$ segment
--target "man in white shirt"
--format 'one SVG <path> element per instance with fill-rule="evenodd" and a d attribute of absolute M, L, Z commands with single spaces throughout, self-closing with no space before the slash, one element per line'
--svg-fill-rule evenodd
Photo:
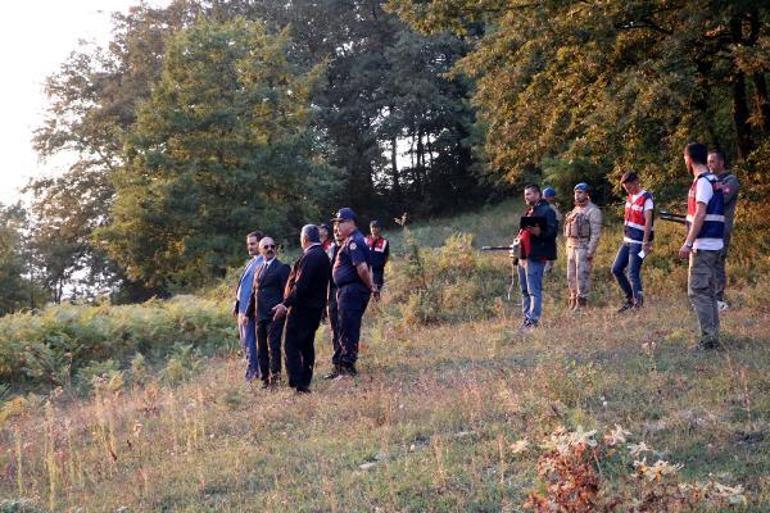
<path fill-rule="evenodd" d="M 679 252 L 680 258 L 689 258 L 688 281 L 688 293 L 697 316 L 700 332 L 700 339 L 697 349 L 702 350 L 718 349 L 719 345 L 719 311 L 716 294 L 717 280 L 717 270 L 724 245 L 724 227 L 725 223 L 723 195 L 716 176 L 710 172 L 707 166 L 708 150 L 703 144 L 691 143 L 686 146 L 684 152 L 684 163 L 694 179 L 688 195 L 687 237 Z"/>

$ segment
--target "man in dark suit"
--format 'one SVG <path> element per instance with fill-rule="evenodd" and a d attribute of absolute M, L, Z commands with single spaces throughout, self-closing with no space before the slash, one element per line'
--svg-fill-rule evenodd
<path fill-rule="evenodd" d="M 281 369 L 281 340 L 284 324 L 283 319 L 273 320 L 273 307 L 282 301 L 284 289 L 288 280 L 290 269 L 288 265 L 280 261 L 276 256 L 276 246 L 274 240 L 269 237 L 263 237 L 259 243 L 259 249 L 264 261 L 257 269 L 254 274 L 253 289 L 248 308 L 250 318 L 254 318 L 256 322 L 257 356 L 263 388 L 267 388 L 270 384 L 276 384 L 280 381 Z"/>
<path fill-rule="evenodd" d="M 328 257 L 321 246 L 318 227 L 314 225 L 305 225 L 302 230 L 300 242 L 304 253 L 294 264 L 286 286 L 283 302 L 273 307 L 274 319 L 286 318 L 284 350 L 289 386 L 296 389 L 297 393 L 309 393 L 315 360 L 314 339 L 325 306 L 331 265 Z"/>

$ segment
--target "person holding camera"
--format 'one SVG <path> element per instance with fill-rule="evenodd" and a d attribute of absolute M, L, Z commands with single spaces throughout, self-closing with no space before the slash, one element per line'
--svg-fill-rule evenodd
<path fill-rule="evenodd" d="M 528 208 L 520 221 L 520 228 L 511 255 L 513 259 L 518 259 L 518 272 L 519 282 L 522 298 L 522 314 L 523 318 L 521 326 L 522 331 L 529 331 L 537 327 L 542 314 L 542 282 L 546 262 L 556 260 L 556 237 L 558 229 L 556 217 L 548 202 L 543 199 L 538 184 L 527 184 L 524 190 L 524 198 Z"/>

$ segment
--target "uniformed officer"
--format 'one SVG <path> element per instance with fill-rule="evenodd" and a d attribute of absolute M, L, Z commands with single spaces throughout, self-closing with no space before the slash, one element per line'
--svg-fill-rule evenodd
<path fill-rule="evenodd" d="M 578 309 L 586 306 L 590 284 L 590 276 L 594 254 L 598 245 L 601 231 L 602 217 L 600 209 L 590 201 L 589 188 L 588 183 L 582 182 L 575 185 L 574 190 L 575 208 L 566 215 L 564 225 L 564 234 L 566 241 L 567 263 L 567 275 L 569 291 L 569 309 Z"/>
<path fill-rule="evenodd" d="M 703 350 L 715 349 L 719 347 L 720 323 L 717 299 L 717 270 L 723 247 L 724 228 L 725 222 L 723 194 L 717 178 L 707 167 L 707 149 L 703 144 L 691 143 L 686 146 L 684 152 L 684 161 L 687 168 L 694 178 L 688 195 L 687 236 L 679 252 L 680 257 L 689 259 L 688 278 L 688 293 L 698 320 L 700 338 L 697 348 Z"/>
<path fill-rule="evenodd" d="M 379 290 L 373 280 L 370 254 L 363 235 L 356 226 L 356 214 L 351 208 L 341 208 L 334 219 L 335 231 L 343 241 L 334 261 L 332 272 L 334 282 L 337 289 L 337 301 L 339 328 L 339 336 L 341 353 L 338 367 L 332 372 L 338 376 L 353 376 L 357 374 L 356 366 L 362 318 L 371 296 L 379 298 Z"/>
<path fill-rule="evenodd" d="M 718 179 L 718 184 L 722 191 L 725 216 L 723 246 L 717 268 L 717 288 L 716 293 L 718 306 L 720 311 L 728 310 L 729 306 L 725 300 L 724 293 L 727 279 L 725 265 L 731 239 L 740 184 L 736 176 L 726 169 L 726 159 L 724 153 L 720 150 L 709 151 L 708 160 L 708 168 Z"/>
<path fill-rule="evenodd" d="M 374 282 L 377 287 L 381 291 L 384 285 L 384 270 L 389 257 L 389 241 L 382 236 L 381 223 L 377 220 L 372 220 L 370 224 L 370 234 L 366 238 L 366 244 L 370 251 L 372 272 Z"/>
<path fill-rule="evenodd" d="M 337 289 L 334 283 L 332 272 L 332 268 L 330 268 L 329 284 L 327 302 L 327 308 L 329 324 L 331 334 L 332 350 L 332 360 L 333 370 L 329 373 L 324 375 L 324 379 L 331 379 L 335 378 L 340 374 L 338 373 L 342 351 L 339 338 L 339 316 L 337 304 Z M 342 245 L 342 241 L 338 233 L 334 231 L 333 241 L 328 250 L 327 253 L 333 265 L 336 258 L 337 253 Z"/>

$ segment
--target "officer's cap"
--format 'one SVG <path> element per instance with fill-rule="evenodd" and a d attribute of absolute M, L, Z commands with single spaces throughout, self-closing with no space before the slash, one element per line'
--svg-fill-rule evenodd
<path fill-rule="evenodd" d="M 351 220 L 355 221 L 357 217 L 355 213 L 352 209 L 348 207 L 344 207 L 339 210 L 336 214 L 335 218 L 332 219 L 332 222 L 335 222 Z"/>
<path fill-rule="evenodd" d="M 588 184 L 584 182 L 580 182 L 574 186 L 574 191 L 581 191 L 586 193 L 589 192 L 590 188 Z"/>
<path fill-rule="evenodd" d="M 638 181 L 638 176 L 635 172 L 631 171 L 627 171 L 622 175 L 621 180 L 621 184 L 633 182 Z"/>
<path fill-rule="evenodd" d="M 556 192 L 553 188 L 549 186 L 550 187 L 545 187 L 542 192 L 543 197 L 548 198 L 552 198 L 557 196 Z"/>
<path fill-rule="evenodd" d="M 370 227 L 375 228 L 381 228 L 382 226 L 380 221 L 376 219 L 375 219 L 370 222 Z"/>

